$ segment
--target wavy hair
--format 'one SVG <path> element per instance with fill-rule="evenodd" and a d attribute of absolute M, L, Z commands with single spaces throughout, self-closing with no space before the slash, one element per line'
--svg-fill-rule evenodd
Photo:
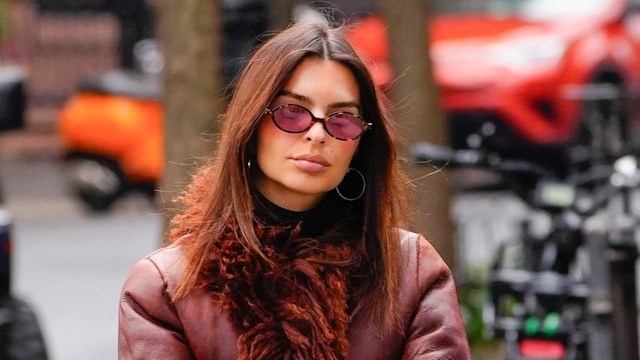
<path fill-rule="evenodd" d="M 184 297 L 193 288 L 215 242 L 219 240 L 229 220 L 235 220 L 240 230 L 239 238 L 243 245 L 257 256 L 266 260 L 254 228 L 254 208 L 252 197 L 256 189 L 247 165 L 255 157 L 256 129 L 265 109 L 280 91 L 298 64 L 305 58 L 314 57 L 340 62 L 348 67 L 355 77 L 360 91 L 361 115 L 374 126 L 361 137 L 358 150 L 351 164 L 365 175 L 367 190 L 357 209 L 362 212 L 354 226 L 360 236 L 357 248 L 362 250 L 368 278 L 356 292 L 361 294 L 358 308 L 370 311 L 379 329 L 384 322 L 390 321 L 398 325 L 398 309 L 401 266 L 398 227 L 403 226 L 408 219 L 407 180 L 398 163 L 394 143 L 395 131 L 390 117 L 367 69 L 345 37 L 345 27 L 331 27 L 326 20 L 293 24 L 267 41 L 253 54 L 240 76 L 223 119 L 223 125 L 217 150 L 209 163 L 201 168 L 185 191 L 175 200 L 183 205 L 183 211 L 173 218 L 169 241 L 180 240 L 186 259 L 187 266 L 174 300 Z"/>

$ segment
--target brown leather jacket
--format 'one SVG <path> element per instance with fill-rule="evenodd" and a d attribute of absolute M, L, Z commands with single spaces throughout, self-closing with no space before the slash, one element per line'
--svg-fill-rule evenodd
<path fill-rule="evenodd" d="M 180 247 L 175 245 L 156 251 L 137 263 L 127 278 L 122 291 L 119 310 L 119 340 L 118 345 L 119 359 L 208 359 L 237 359 L 236 348 L 237 333 L 224 310 L 210 299 L 206 289 L 195 289 L 189 296 L 173 304 L 170 300 L 182 273 L 183 267 Z M 378 337 L 370 319 L 358 314 L 352 319 L 349 330 L 350 359 L 437 359 L 462 360 L 471 358 L 451 272 L 432 246 L 423 237 L 403 230 L 401 237 L 404 255 L 403 282 L 401 296 L 401 314 L 406 330 L 404 335 L 391 329 L 384 329 L 382 338 Z"/>

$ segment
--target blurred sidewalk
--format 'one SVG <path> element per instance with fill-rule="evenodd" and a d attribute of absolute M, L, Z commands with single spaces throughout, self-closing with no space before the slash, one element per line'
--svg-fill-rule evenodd
<path fill-rule="evenodd" d="M 82 213 L 82 209 L 77 201 L 69 196 L 66 180 L 60 161 L 62 154 L 61 142 L 56 131 L 49 129 L 33 128 L 28 126 L 24 129 L 4 132 L 0 132 L 0 188 L 2 195 L 3 206 L 10 211 L 16 223 L 27 222 L 45 222 L 54 219 L 65 219 L 72 214 L 76 215 Z"/>
<path fill-rule="evenodd" d="M 10 131 L 0 134 L 0 159 L 4 160 L 11 159 L 22 159 L 26 160 L 36 158 L 56 158 L 62 155 L 60 139 L 56 131 L 26 130 Z"/>

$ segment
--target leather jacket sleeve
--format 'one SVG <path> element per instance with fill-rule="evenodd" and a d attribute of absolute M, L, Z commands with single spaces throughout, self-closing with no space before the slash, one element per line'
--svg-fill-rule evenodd
<path fill-rule="evenodd" d="M 149 359 L 158 360 L 185 360 L 194 358 L 185 339 L 179 318 L 167 292 L 167 284 L 160 271 L 148 257 L 139 261 L 133 268 L 124 284 L 120 299 L 119 312 L 118 360 L 134 359 L 139 360 Z"/>
<path fill-rule="evenodd" d="M 450 270 L 433 247 L 420 235 L 418 241 L 411 242 L 413 246 L 417 246 L 416 270 L 417 274 L 417 289 L 420 291 L 416 308 L 408 329 L 402 359 L 453 359 L 458 360 L 471 359 L 465 328 L 461 316 L 453 278 Z"/>

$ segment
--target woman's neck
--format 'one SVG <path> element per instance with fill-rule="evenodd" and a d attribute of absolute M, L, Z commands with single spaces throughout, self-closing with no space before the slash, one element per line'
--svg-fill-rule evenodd
<path fill-rule="evenodd" d="M 295 211 L 284 208 L 276 204 L 271 201 L 258 191 L 254 197 L 255 214 L 258 220 L 264 224 L 273 226 L 290 225 L 294 225 L 302 222 L 302 235 L 307 236 L 316 236 L 323 233 L 340 219 L 345 207 L 337 203 L 340 199 L 330 194 L 321 200 L 316 206 L 304 211 Z"/>

